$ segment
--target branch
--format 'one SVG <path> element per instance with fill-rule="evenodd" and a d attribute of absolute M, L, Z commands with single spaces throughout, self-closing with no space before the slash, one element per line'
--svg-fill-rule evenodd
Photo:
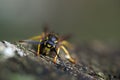
<path fill-rule="evenodd" d="M 46 76 L 43 74 L 47 74 L 45 75 L 49 76 L 48 80 L 51 78 L 51 79 L 61 78 L 60 76 L 66 75 L 70 77 L 66 77 L 67 80 L 73 80 L 70 78 L 74 78 L 76 80 L 104 80 L 105 78 L 104 74 L 101 72 L 97 72 L 91 69 L 87 66 L 79 62 L 77 64 L 73 64 L 68 61 L 64 61 L 59 58 L 59 62 L 55 64 L 53 63 L 52 58 L 48 57 L 50 56 L 45 56 L 41 55 L 40 57 L 34 55 L 34 52 L 30 51 L 29 48 L 29 47 L 20 46 L 22 45 L 18 43 L 11 44 L 10 42 L 5 41 L 1 41 L 0 44 L 0 56 L 1 54 L 0 64 L 4 65 L 4 69 L 0 67 L 1 72 L 2 71 L 6 68 L 10 71 L 6 72 L 10 74 L 14 72 L 18 73 L 23 74 L 23 73 L 27 75 L 28 74 L 33 75 L 35 79 L 38 78 L 36 79 L 41 79 L 42 76 L 42 79 L 46 79 Z M 56 72 L 54 73 L 58 76 L 55 78 L 52 77 L 54 76 L 51 76 L 52 72 Z M 44 71 L 39 71 L 39 69 L 43 70 Z M 62 75 L 59 73 L 63 73 Z M 4 79 L 6 79 L 5 76 Z M 1 74 L 3 73 L 0 73 L 0 75 Z M 47 69 L 47 73 L 46 71 Z"/>

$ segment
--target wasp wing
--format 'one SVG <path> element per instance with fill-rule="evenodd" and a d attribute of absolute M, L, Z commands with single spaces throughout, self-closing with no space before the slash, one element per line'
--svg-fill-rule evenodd
<path fill-rule="evenodd" d="M 22 40 L 18 42 L 25 43 L 23 42 L 30 44 L 35 44 L 36 45 L 44 43 L 43 42 L 31 40 Z"/>

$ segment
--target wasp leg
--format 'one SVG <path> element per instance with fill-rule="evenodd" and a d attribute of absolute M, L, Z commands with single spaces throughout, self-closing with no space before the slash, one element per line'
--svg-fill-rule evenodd
<path fill-rule="evenodd" d="M 71 57 L 68 51 L 64 46 L 60 46 L 60 48 L 62 48 L 66 55 L 66 58 L 70 60 L 69 61 L 75 64 L 75 60 Z"/>
<path fill-rule="evenodd" d="M 42 39 L 45 35 L 45 33 L 41 33 L 43 34 L 39 36 L 36 36 L 29 39 L 34 40 L 39 40 L 40 43 Z M 37 52 L 37 56 L 41 55 L 40 54 L 40 44 L 38 44 Z"/>
<path fill-rule="evenodd" d="M 66 46 L 67 47 L 71 48 L 69 49 L 73 49 L 72 43 L 71 45 L 69 42 L 68 42 L 64 40 L 64 41 L 61 42 L 61 44 Z"/>
<path fill-rule="evenodd" d="M 38 44 L 37 55 L 38 57 L 40 54 L 40 44 Z"/>
<path fill-rule="evenodd" d="M 55 57 L 54 58 L 53 62 L 56 63 L 58 55 L 60 51 L 60 48 L 58 48 L 57 51 L 57 53 Z"/>
<path fill-rule="evenodd" d="M 40 44 L 38 44 L 37 52 L 37 56 L 41 55 L 40 54 Z M 42 38 L 40 38 L 39 41 L 40 43 L 42 40 Z"/>
<path fill-rule="evenodd" d="M 43 34 L 30 38 L 28 39 L 32 40 L 37 40 L 42 39 L 45 35 L 45 33 L 41 33 Z"/>

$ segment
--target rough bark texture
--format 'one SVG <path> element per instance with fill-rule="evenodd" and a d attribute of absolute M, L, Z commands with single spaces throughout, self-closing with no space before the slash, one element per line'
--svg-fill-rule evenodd
<path fill-rule="evenodd" d="M 58 62 L 55 64 L 52 62 L 53 58 L 49 56 L 42 56 L 44 55 L 39 56 L 35 56 L 34 54 L 35 53 L 31 51 L 31 47 L 27 45 L 26 47 L 26 44 L 22 45 L 18 43 L 14 43 L 12 44 L 6 41 L 1 41 L 0 44 L 0 80 L 120 80 L 120 62 L 119 64 L 120 58 L 120 54 L 119 47 L 115 47 L 108 45 L 110 46 L 100 43 L 99 41 L 95 41 L 90 43 L 83 44 L 76 46 L 75 50 L 74 52 L 76 57 L 77 63 L 75 64 L 70 63 L 68 60 L 65 60 L 61 58 L 58 58 Z"/>

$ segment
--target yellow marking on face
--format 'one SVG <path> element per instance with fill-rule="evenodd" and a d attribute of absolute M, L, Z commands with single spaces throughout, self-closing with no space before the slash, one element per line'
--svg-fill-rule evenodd
<path fill-rule="evenodd" d="M 46 46 L 50 48 L 52 46 L 50 44 L 46 44 L 48 45 Z"/>
<path fill-rule="evenodd" d="M 50 38 L 46 37 L 47 40 Z"/>
<path fill-rule="evenodd" d="M 56 41 L 58 40 L 54 41 L 56 43 L 59 41 Z"/>

